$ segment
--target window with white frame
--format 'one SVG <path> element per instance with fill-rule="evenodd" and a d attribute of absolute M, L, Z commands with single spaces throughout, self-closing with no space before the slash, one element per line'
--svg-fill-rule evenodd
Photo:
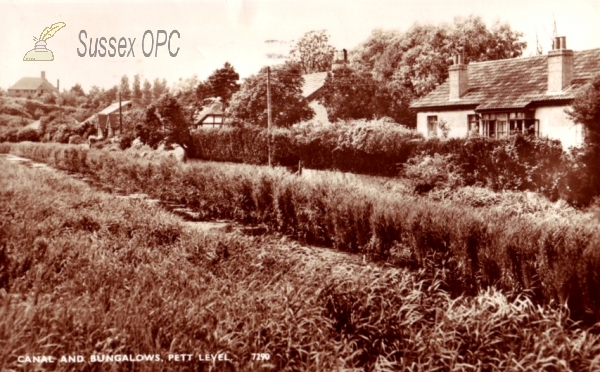
<path fill-rule="evenodd" d="M 428 136 L 437 136 L 437 127 L 438 117 L 436 116 L 427 116 L 427 132 Z"/>
<path fill-rule="evenodd" d="M 479 115 L 475 114 L 470 114 L 472 115 L 468 115 L 468 135 L 474 134 L 475 133 L 479 134 L 480 133 L 479 128 Z"/>
<path fill-rule="evenodd" d="M 504 138 L 512 134 L 525 134 L 539 136 L 539 121 L 533 117 L 533 112 L 502 112 L 498 113 L 486 113 L 482 114 L 482 135 L 494 138 Z"/>

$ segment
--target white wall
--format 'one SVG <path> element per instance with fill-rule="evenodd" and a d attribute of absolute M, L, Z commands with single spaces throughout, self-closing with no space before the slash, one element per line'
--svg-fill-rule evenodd
<path fill-rule="evenodd" d="M 583 139 L 581 135 L 581 124 L 575 124 L 570 120 L 565 112 L 566 106 L 557 106 L 555 107 L 541 107 L 536 109 L 535 114 L 535 118 L 539 120 L 540 128 L 540 136 L 560 140 L 565 150 L 572 146 L 577 146 L 582 144 Z M 437 115 L 438 120 L 443 120 L 450 124 L 450 128 L 449 137 L 466 137 L 468 133 L 468 128 L 467 115 L 474 114 L 474 110 L 463 110 L 459 111 L 429 111 L 417 113 L 417 131 L 427 137 L 427 116 Z M 438 135 L 441 134 L 438 127 Z"/>
<path fill-rule="evenodd" d="M 561 141 L 564 149 L 567 149 L 572 146 L 577 146 L 581 144 L 583 139 L 580 134 L 581 132 L 581 124 L 575 124 L 570 120 L 565 112 L 566 106 L 557 106 L 555 107 L 545 107 L 537 108 L 535 114 L 535 118 L 539 120 L 540 130 L 540 136 L 553 139 L 557 139 Z"/>
<path fill-rule="evenodd" d="M 315 100 L 309 102 L 309 106 L 315 111 L 315 115 L 313 118 L 313 120 L 319 121 L 323 123 L 329 123 L 327 112 L 325 107 L 317 101 Z"/>
<path fill-rule="evenodd" d="M 468 115 L 475 114 L 474 110 L 459 110 L 455 111 L 435 111 L 417 112 L 417 131 L 421 133 L 427 138 L 427 116 L 431 116 L 434 115 L 438 117 L 438 121 L 443 120 L 450 125 L 449 137 L 466 137 L 468 133 Z M 438 135 L 442 134 L 441 133 L 438 127 Z"/>

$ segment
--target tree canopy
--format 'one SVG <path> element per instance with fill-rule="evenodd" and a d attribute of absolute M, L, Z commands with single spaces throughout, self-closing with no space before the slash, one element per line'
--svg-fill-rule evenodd
<path fill-rule="evenodd" d="M 405 32 L 394 30 L 389 31 L 375 30 L 367 40 L 351 52 L 352 66 L 358 70 L 370 72 L 377 81 L 396 84 L 398 88 L 405 89 L 416 98 L 425 95 L 448 78 L 448 69 L 454 55 L 460 54 L 464 57 L 465 63 L 519 57 L 525 49 L 527 43 L 519 41 L 523 33 L 513 31 L 508 24 L 496 23 L 489 29 L 480 17 L 470 16 L 466 18 L 456 18 L 452 24 L 433 25 L 427 24 L 416 24 Z"/>
<path fill-rule="evenodd" d="M 164 78 L 161 80 L 158 78 L 156 78 L 153 83 L 152 86 L 153 100 L 156 101 L 160 99 L 162 95 L 168 92 L 167 82 Z"/>
<path fill-rule="evenodd" d="M 315 30 L 306 33 L 293 47 L 290 52 L 290 60 L 299 64 L 303 74 L 330 71 L 335 53 L 335 48 L 329 44 L 329 36 L 325 30 L 313 31 Z"/>
<path fill-rule="evenodd" d="M 132 93 L 132 97 L 134 104 L 138 105 L 142 103 L 142 99 L 143 93 L 141 87 L 141 78 L 139 74 L 136 74 L 134 77 Z"/>
<path fill-rule="evenodd" d="M 144 107 L 149 105 L 152 103 L 153 99 L 152 85 L 151 84 L 147 79 L 145 79 L 143 84 L 142 93 L 142 104 Z"/>
<path fill-rule="evenodd" d="M 309 107 L 308 102 L 302 95 L 303 78 L 300 70 L 293 64 L 287 64 L 273 68 L 271 74 L 271 101 L 273 126 L 287 127 L 304 120 L 308 120 L 314 116 L 314 111 Z M 265 127 L 268 123 L 267 106 L 267 68 L 262 68 L 258 74 L 250 76 L 245 80 L 240 89 L 231 99 L 228 113 L 234 122 L 247 122 Z"/>
<path fill-rule="evenodd" d="M 238 84 L 239 79 L 239 75 L 230 63 L 226 62 L 222 68 L 216 70 L 208 77 L 206 81 L 197 85 L 196 94 L 198 101 L 202 103 L 206 99 L 219 97 L 225 106 L 227 106 L 231 98 L 240 88 L 240 84 Z"/>
<path fill-rule="evenodd" d="M 572 149 L 571 153 L 575 158 L 574 165 L 574 169 L 567 173 L 564 182 L 567 186 L 570 192 L 569 197 L 571 203 L 575 205 L 584 206 L 588 205 L 596 198 L 600 195 L 600 163 L 598 160 L 600 157 L 600 75 L 596 75 L 593 79 L 578 90 L 572 103 L 572 107 L 566 110 L 569 117 L 575 122 L 581 124 L 585 127 L 585 140 L 583 148 L 576 148 Z"/>
<path fill-rule="evenodd" d="M 156 103 L 149 106 L 144 110 L 142 124 L 138 124 L 135 129 L 136 135 L 143 142 L 155 148 L 159 142 L 164 141 L 166 145 L 176 144 L 182 147 L 188 155 L 192 155 L 193 148 L 190 130 L 190 124 L 180 103 L 171 93 L 165 93 Z"/>
<path fill-rule="evenodd" d="M 586 129 L 586 134 L 585 139 L 588 144 L 600 146 L 600 75 L 596 75 L 593 79 L 581 88 L 577 93 L 573 101 L 571 109 L 567 110 L 567 113 L 572 120 L 577 123 L 583 124 Z"/>
<path fill-rule="evenodd" d="M 513 31 L 507 24 L 496 23 L 489 29 L 480 17 L 471 16 L 466 18 L 456 18 L 452 24 L 433 25 L 429 24 L 416 24 L 405 32 L 394 30 L 374 30 L 368 39 L 350 52 L 351 63 L 348 67 L 330 75 L 326 81 L 325 92 L 321 100 L 327 109 L 330 120 L 357 118 L 392 117 L 396 122 L 410 126 L 416 125 L 416 115 L 408 109 L 411 102 L 429 93 L 448 78 L 448 69 L 452 62 L 452 56 L 459 54 L 463 56 L 465 63 L 519 57 L 527 45 L 519 40 L 523 33 Z"/>
<path fill-rule="evenodd" d="M 408 126 L 415 121 L 415 114 L 408 109 L 410 102 L 410 96 L 405 95 L 403 89 L 393 89 L 393 85 L 383 84 L 375 80 L 369 72 L 355 71 L 347 66 L 333 71 L 327 77 L 323 88 L 323 92 L 319 100 L 326 108 L 329 121 L 357 119 L 372 119 L 384 117 L 390 117 L 397 122 Z"/>
<path fill-rule="evenodd" d="M 132 93 L 127 75 L 125 75 L 121 78 L 121 82 L 119 88 L 119 92 L 121 93 L 121 97 L 123 100 L 127 100 L 131 99 L 132 95 Z"/>

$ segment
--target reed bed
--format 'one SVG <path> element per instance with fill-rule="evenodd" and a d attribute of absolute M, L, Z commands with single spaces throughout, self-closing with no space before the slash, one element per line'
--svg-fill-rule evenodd
<path fill-rule="evenodd" d="M 597 295 L 600 282 L 600 262 L 597 220 L 589 214 L 562 214 L 558 213 L 518 214 L 514 210 L 475 208 L 451 201 L 439 201 L 391 192 L 359 182 L 332 178 L 310 179 L 295 176 L 281 170 L 245 165 L 223 167 L 218 164 L 180 164 L 173 160 L 149 160 L 127 157 L 123 154 L 87 150 L 82 148 L 34 144 L 10 145 L 9 151 L 67 170 L 82 173 L 129 193 L 144 192 L 154 197 L 184 204 L 194 209 L 206 219 L 228 219 L 249 223 L 266 225 L 271 231 L 290 236 L 303 243 L 334 248 L 341 251 L 361 254 L 371 259 L 415 270 L 422 269 L 441 280 L 442 288 L 453 296 L 474 295 L 493 286 L 504 292 L 525 293 L 535 305 L 567 306 L 572 319 L 591 325 L 600 319 L 600 301 Z"/>
<path fill-rule="evenodd" d="M 138 200 L 124 199 L 93 190 L 83 182 L 43 169 L 31 169 L 0 159 L 2 174 L 0 181 L 0 370 L 34 369 L 34 365 L 18 364 L 18 355 L 41 355 L 144 354 L 159 355 L 165 362 L 49 364 L 37 366 L 54 370 L 211 370 L 346 371 L 355 369 L 385 371 L 408 370 L 597 370 L 600 366 L 600 338 L 592 332 L 572 326 L 567 310 L 536 306 L 529 297 L 489 288 L 472 296 L 453 296 L 443 289 L 445 278 L 422 269 L 412 270 L 357 262 L 354 256 L 316 248 L 310 249 L 290 239 L 268 236 L 249 237 L 238 233 L 207 233 L 184 226 L 181 221 L 157 207 Z M 231 362 L 166 362 L 169 353 L 201 353 L 227 353 Z M 252 360 L 251 353 L 270 353 L 270 361 L 260 363 Z M 94 161 L 94 153 L 86 161 Z"/>

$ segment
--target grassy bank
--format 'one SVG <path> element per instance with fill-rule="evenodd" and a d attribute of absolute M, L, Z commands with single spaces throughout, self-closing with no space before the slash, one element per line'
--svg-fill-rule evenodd
<path fill-rule="evenodd" d="M 306 179 L 275 170 L 241 165 L 237 167 L 203 164 L 184 165 L 171 161 L 161 161 L 129 158 L 121 153 L 108 153 L 77 148 L 34 144 L 6 145 L 3 149 L 54 165 L 59 168 L 83 173 L 128 192 L 144 192 L 154 197 L 186 204 L 208 219 L 221 218 L 267 225 L 270 229 L 290 236 L 304 243 L 333 247 L 339 250 L 366 254 L 373 259 L 387 261 L 398 267 L 421 269 L 440 278 L 442 287 L 454 296 L 462 294 L 473 295 L 492 286 L 507 292 L 526 292 L 536 304 L 568 305 L 572 318 L 591 324 L 600 319 L 600 301 L 597 295 L 600 284 L 600 260 L 597 223 L 588 217 L 576 214 L 565 216 L 549 213 L 542 215 L 517 214 L 501 209 L 488 210 L 409 196 L 398 197 L 398 193 L 387 193 L 381 189 L 341 180 Z"/>
<path fill-rule="evenodd" d="M 356 264 L 343 255 L 316 249 L 308 250 L 289 240 L 246 236 L 238 234 L 206 233 L 187 228 L 170 215 L 141 201 L 120 199 L 91 190 L 84 183 L 44 170 L 29 169 L 0 160 L 3 176 L 0 180 L 1 215 L 0 234 L 0 370 L 20 369 L 17 355 L 159 354 L 165 361 L 169 353 L 226 352 L 234 361 L 217 364 L 187 363 L 125 363 L 109 365 L 119 370 L 298 370 L 329 371 L 356 368 L 384 371 L 407 370 L 545 369 L 593 370 L 599 366 L 600 339 L 588 332 L 569 328 L 566 313 L 537 307 L 523 296 L 512 300 L 491 289 L 472 297 L 453 298 L 441 288 L 440 278 L 426 273 Z M 107 364 L 60 364 L 45 365 L 54 370 L 106 370 Z M 251 360 L 251 353 L 270 353 L 270 362 L 260 364 Z"/>

